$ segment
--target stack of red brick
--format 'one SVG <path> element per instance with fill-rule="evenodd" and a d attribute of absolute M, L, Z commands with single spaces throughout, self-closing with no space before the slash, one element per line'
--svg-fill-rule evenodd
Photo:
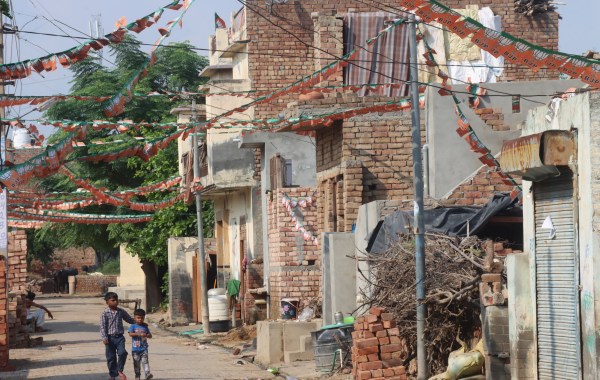
<path fill-rule="evenodd" d="M 489 240 L 486 244 L 486 257 L 484 270 L 488 273 L 482 273 L 480 287 L 480 299 L 483 306 L 501 306 L 506 304 L 508 296 L 505 280 L 502 275 L 504 269 L 504 265 L 506 254 L 520 253 L 522 252 L 503 247 L 503 243 L 495 243 Z"/>
<path fill-rule="evenodd" d="M 386 313 L 384 309 L 374 306 L 367 315 L 357 318 L 354 328 L 353 337 L 352 358 L 354 378 L 359 380 L 372 379 L 388 379 L 403 380 L 407 379 L 406 371 L 401 358 L 405 355 L 404 348 L 395 319 L 391 313 Z"/>
<path fill-rule="evenodd" d="M 19 348 L 30 347 L 30 337 L 27 325 L 27 310 L 25 304 L 25 296 L 22 294 L 9 293 L 9 312 L 8 319 L 9 343 L 10 349 Z"/>
<path fill-rule="evenodd" d="M 9 358 L 8 325 L 7 321 L 8 315 L 8 304 L 6 292 L 6 288 L 7 284 L 6 279 L 6 263 L 4 259 L 0 257 L 0 369 L 7 366 Z"/>

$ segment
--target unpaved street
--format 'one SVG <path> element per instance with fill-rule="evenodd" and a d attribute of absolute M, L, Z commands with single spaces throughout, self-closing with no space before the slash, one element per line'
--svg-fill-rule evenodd
<path fill-rule="evenodd" d="M 51 379 L 72 380 L 79 379 L 92 380 L 109 378 L 104 355 L 104 347 L 99 337 L 98 324 L 99 316 L 105 305 L 101 298 L 80 298 L 59 297 L 35 300 L 50 309 L 56 318 L 48 321 L 45 327 L 52 331 L 33 335 L 34 337 L 43 336 L 44 342 L 42 346 L 26 349 L 10 350 L 10 363 L 18 368 L 17 372 L 7 373 L 0 372 L 0 379 Z M 154 337 L 150 342 L 150 366 L 155 379 L 251 379 L 272 377 L 264 370 L 251 364 L 235 365 L 233 358 L 229 352 L 217 347 L 209 346 L 201 351 L 187 339 L 178 337 L 150 325 Z M 126 367 L 126 374 L 130 380 L 134 379 L 133 366 L 130 354 Z M 130 353 L 130 338 L 127 337 L 127 349 Z"/>

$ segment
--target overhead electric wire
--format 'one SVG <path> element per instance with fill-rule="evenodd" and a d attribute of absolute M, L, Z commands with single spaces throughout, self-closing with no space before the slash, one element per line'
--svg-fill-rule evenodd
<path fill-rule="evenodd" d="M 83 35 L 85 37 L 77 37 L 73 36 L 69 37 L 74 41 L 78 43 L 77 38 L 82 38 L 93 39 L 95 38 L 75 28 L 70 26 L 63 22 L 58 20 L 45 8 L 41 2 L 39 4 L 50 17 L 53 19 L 51 20 L 44 16 L 42 16 L 45 20 L 49 22 L 67 36 L 67 32 L 53 22 L 53 20 L 72 29 Z M 114 66 L 116 66 L 114 63 L 100 55 L 98 55 L 99 58 L 105 61 Z M 38 8 L 33 4 L 33 0 L 29 0 L 36 9 Z"/>
<path fill-rule="evenodd" d="M 295 58 L 314 59 L 315 57 L 307 55 L 279 54 L 275 53 L 253 52 L 245 52 L 236 52 L 236 54 L 241 54 L 287 58 Z M 227 50 L 221 50 L 217 49 L 213 50 L 208 48 L 188 47 L 183 46 L 161 45 L 161 48 L 174 49 L 181 49 L 193 51 L 214 52 L 227 52 Z M 49 36 L 53 37 L 68 38 L 72 37 L 76 38 L 89 40 L 89 38 L 79 37 L 52 33 L 29 31 L 19 30 L 18 33 L 32 34 Z M 382 60 L 346 60 L 349 62 L 372 62 L 391 63 L 410 64 L 408 62 L 392 60 L 391 57 L 388 61 Z M 471 67 L 470 65 L 458 64 L 450 64 L 448 65 L 441 65 L 443 66 L 466 67 Z M 153 44 L 145 43 L 139 43 L 140 46 L 153 46 Z M 135 44 L 132 42 L 122 41 L 121 44 Z M 503 68 L 498 66 L 486 66 L 492 68 Z M 423 63 L 419 63 L 418 66 L 428 66 Z"/>

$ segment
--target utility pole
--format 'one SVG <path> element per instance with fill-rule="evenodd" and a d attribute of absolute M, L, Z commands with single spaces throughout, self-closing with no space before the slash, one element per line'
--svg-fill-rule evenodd
<path fill-rule="evenodd" d="M 425 286 L 425 250 L 423 213 L 424 203 L 423 196 L 424 192 L 423 171 L 421 148 L 421 136 L 418 81 L 416 22 L 414 14 L 409 14 L 410 65 L 411 91 L 412 140 L 413 166 L 413 178 L 415 198 L 414 209 L 414 226 L 416 273 L 417 329 L 417 354 L 418 380 L 427 380 L 427 368 L 425 342 L 424 334 L 425 330 L 426 307 L 424 303 L 426 291 Z"/>
<path fill-rule="evenodd" d="M 202 206 L 202 199 L 201 190 L 196 187 L 195 190 L 197 213 L 198 242 L 199 250 L 199 275 L 201 287 L 201 304 L 202 324 L 205 336 L 210 335 L 209 312 L 207 288 L 206 269 L 206 256 L 204 244 L 203 231 Z M 192 138 L 193 144 L 193 160 L 194 183 L 198 183 L 200 176 L 199 152 L 198 145 L 198 136 L 197 131 L 195 131 Z M 196 122 L 196 100 L 193 96 L 192 101 L 192 122 Z"/>

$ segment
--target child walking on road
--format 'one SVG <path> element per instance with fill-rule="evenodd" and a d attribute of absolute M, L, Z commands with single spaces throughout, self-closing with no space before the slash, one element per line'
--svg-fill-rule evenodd
<path fill-rule="evenodd" d="M 145 377 L 146 380 L 152 379 L 153 376 L 150 372 L 148 357 L 148 343 L 147 339 L 152 338 L 152 335 L 147 325 L 144 321 L 146 313 L 143 309 L 138 309 L 134 311 L 134 316 L 135 324 L 132 324 L 129 329 L 129 335 L 132 339 L 132 354 L 134 366 L 135 378 L 137 380 L 141 380 L 141 368 L 143 368 Z"/>
<path fill-rule="evenodd" d="M 107 363 L 111 380 L 116 380 L 116 376 L 121 380 L 128 380 L 123 372 L 128 353 L 125 349 L 125 342 L 123 320 L 130 324 L 135 324 L 134 319 L 124 310 L 118 307 L 119 302 L 117 293 L 112 292 L 108 292 L 105 296 L 107 307 L 100 316 L 100 332 L 101 338 L 105 346 L 105 351 Z"/>

